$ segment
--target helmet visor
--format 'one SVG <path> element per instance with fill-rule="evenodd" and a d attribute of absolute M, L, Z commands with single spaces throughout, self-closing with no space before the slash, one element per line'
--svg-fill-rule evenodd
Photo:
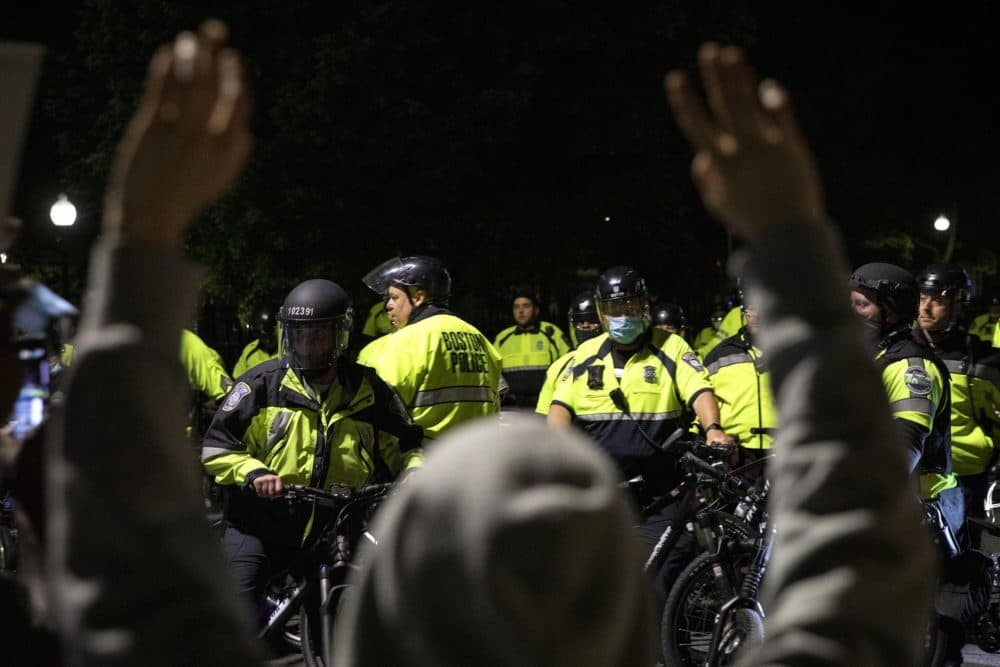
<path fill-rule="evenodd" d="M 386 296 L 389 287 L 400 282 L 406 272 L 407 266 L 400 257 L 393 257 L 377 266 L 366 274 L 362 280 L 364 284 L 376 293 L 384 297 Z"/>
<path fill-rule="evenodd" d="M 349 338 L 349 317 L 338 318 L 319 321 L 291 321 L 284 324 L 284 339 L 285 351 L 289 359 L 290 367 L 302 371 L 322 371 L 331 367 L 346 349 Z"/>
<path fill-rule="evenodd" d="M 649 304 L 648 299 L 644 296 L 634 296 L 636 297 L 602 300 L 598 301 L 598 311 L 602 317 L 620 317 L 624 316 L 635 317 L 645 316 L 649 318 Z"/>

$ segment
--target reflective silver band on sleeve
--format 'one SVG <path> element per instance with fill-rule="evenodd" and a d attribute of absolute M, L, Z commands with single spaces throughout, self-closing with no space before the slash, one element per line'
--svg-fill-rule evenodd
<path fill-rule="evenodd" d="M 682 416 L 683 412 L 679 410 L 665 413 L 632 413 L 632 417 L 636 420 L 641 421 L 666 421 L 676 419 Z M 575 416 L 582 421 L 620 421 L 629 419 L 629 417 L 623 413 L 610 413 L 578 414 Z"/>
<path fill-rule="evenodd" d="M 893 414 L 901 412 L 916 412 L 925 414 L 929 417 L 935 415 L 936 408 L 934 404 L 930 399 L 924 398 L 906 398 L 891 403 L 890 407 Z"/>
<path fill-rule="evenodd" d="M 236 450 L 219 447 L 202 447 L 201 461 L 204 462 L 218 456 L 236 453 L 240 453 L 240 450 Z"/>
<path fill-rule="evenodd" d="M 739 363 L 747 363 L 752 361 L 751 357 L 745 353 L 738 353 L 736 354 L 726 355 L 706 365 L 710 375 L 714 374 L 721 368 Z"/>
<path fill-rule="evenodd" d="M 414 402 L 414 407 L 424 407 L 446 403 L 471 402 L 492 402 L 491 393 L 489 387 L 474 386 L 472 387 L 449 387 L 431 390 L 417 391 Z"/>

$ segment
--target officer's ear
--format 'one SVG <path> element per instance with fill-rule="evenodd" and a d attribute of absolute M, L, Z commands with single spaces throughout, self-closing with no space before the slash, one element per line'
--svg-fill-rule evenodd
<path fill-rule="evenodd" d="M 412 287 L 409 295 L 413 306 L 414 307 L 422 306 L 428 303 L 427 293 L 421 287 Z"/>

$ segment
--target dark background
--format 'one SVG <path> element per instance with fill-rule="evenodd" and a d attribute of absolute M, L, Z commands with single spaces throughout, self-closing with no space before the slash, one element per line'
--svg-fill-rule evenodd
<path fill-rule="evenodd" d="M 138 98 L 146 64 L 155 46 L 212 14 L 230 23 L 233 43 L 245 54 L 255 95 L 256 152 L 235 191 L 201 217 L 188 238 L 188 253 L 208 266 L 201 334 L 229 357 L 237 343 L 236 318 L 306 277 L 330 277 L 355 294 L 362 313 L 375 299 L 359 282 L 366 270 L 396 253 L 437 255 L 454 275 L 453 308 L 491 334 L 509 322 L 507 288 L 514 282 L 533 283 L 549 301 L 547 317 L 564 326 L 566 301 L 610 264 L 630 264 L 640 269 L 659 298 L 680 302 L 699 327 L 713 297 L 731 288 L 722 270 L 727 254 L 727 236 L 702 211 L 688 175 L 690 154 L 672 122 L 662 93 L 662 77 L 670 68 L 692 68 L 697 45 L 708 38 L 745 46 L 759 71 L 788 85 L 825 180 L 829 212 L 841 224 L 853 262 L 894 261 L 916 271 L 942 255 L 947 238 L 930 227 L 939 212 L 958 222 L 955 259 L 975 274 L 980 290 L 994 288 L 998 229 L 991 216 L 997 134 L 996 58 L 990 54 L 998 11 L 988 2 L 954 3 L 923 14 L 876 2 L 852 10 L 839 3 L 660 2 L 594 3 L 541 0 L 492 6 L 430 1 L 283 2 L 91 0 L 20 5 L 3 24 L 0 37 L 42 41 L 49 47 L 13 211 L 27 226 L 12 259 L 57 287 L 65 259 L 68 297 L 80 300 L 89 246 L 99 230 L 102 190 L 114 147 Z M 59 237 L 47 210 L 60 192 L 66 192 L 81 211 L 77 224 Z"/>

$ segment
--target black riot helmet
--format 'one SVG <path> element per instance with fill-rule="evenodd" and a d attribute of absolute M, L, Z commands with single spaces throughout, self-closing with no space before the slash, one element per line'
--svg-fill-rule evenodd
<path fill-rule="evenodd" d="M 276 329 L 277 320 L 272 309 L 263 306 L 255 311 L 253 319 L 253 324 L 255 329 L 258 334 L 273 333 Z"/>
<path fill-rule="evenodd" d="M 593 291 L 586 291 L 575 295 L 571 301 L 568 311 L 568 317 L 572 336 L 575 340 L 577 346 L 580 343 L 600 335 L 602 329 L 598 315 Z"/>
<path fill-rule="evenodd" d="M 408 256 L 389 259 L 373 269 L 363 279 L 364 284 L 384 298 L 388 295 L 388 288 L 393 286 L 401 288 L 409 294 L 409 287 L 419 287 L 427 294 L 427 303 L 447 307 L 451 288 L 451 277 L 439 260 L 428 256 Z"/>
<path fill-rule="evenodd" d="M 258 336 L 260 347 L 272 354 L 277 348 L 277 318 L 272 308 L 263 307 L 254 312 L 253 326 Z"/>
<path fill-rule="evenodd" d="M 633 298 L 637 297 L 648 298 L 648 292 L 644 280 L 635 269 L 627 266 L 618 266 L 607 269 L 600 276 L 595 291 L 595 295 L 598 302 Z"/>
<path fill-rule="evenodd" d="M 568 312 L 568 318 L 571 325 L 574 326 L 578 323 L 587 322 L 599 323 L 595 300 L 593 291 L 585 291 L 574 296 L 570 304 Z"/>
<path fill-rule="evenodd" d="M 967 273 L 959 266 L 947 263 L 938 263 L 927 266 L 916 279 L 917 289 L 919 293 L 937 296 L 946 296 L 953 297 L 956 303 L 970 304 L 972 296 L 972 283 Z"/>
<path fill-rule="evenodd" d="M 917 295 L 915 281 L 911 273 L 900 267 L 892 264 L 876 262 L 862 265 L 855 270 L 848 281 L 851 289 L 861 288 L 873 295 L 875 304 L 883 311 L 883 316 L 892 313 L 896 315 L 900 325 L 909 325 L 917 316 Z"/>
<path fill-rule="evenodd" d="M 649 326 L 650 319 L 647 287 L 644 280 L 636 270 L 627 266 L 615 266 L 604 271 L 599 277 L 595 292 L 598 314 L 610 337 L 617 342 L 622 342 L 616 331 L 616 325 L 612 318 L 626 317 L 631 318 L 642 317 L 641 328 L 644 332 Z M 629 332 L 629 337 L 634 334 L 634 330 Z"/>
<path fill-rule="evenodd" d="M 283 340 L 290 367 L 300 371 L 307 377 L 320 375 L 327 371 L 346 350 L 353 321 L 353 309 L 349 295 L 338 284 L 322 279 L 312 279 L 301 283 L 289 293 L 279 311 L 279 319 L 283 325 Z"/>
<path fill-rule="evenodd" d="M 681 306 L 673 303 L 665 303 L 659 305 L 653 309 L 652 314 L 653 326 L 664 326 L 671 327 L 675 333 L 682 333 L 686 326 L 686 317 Z"/>

